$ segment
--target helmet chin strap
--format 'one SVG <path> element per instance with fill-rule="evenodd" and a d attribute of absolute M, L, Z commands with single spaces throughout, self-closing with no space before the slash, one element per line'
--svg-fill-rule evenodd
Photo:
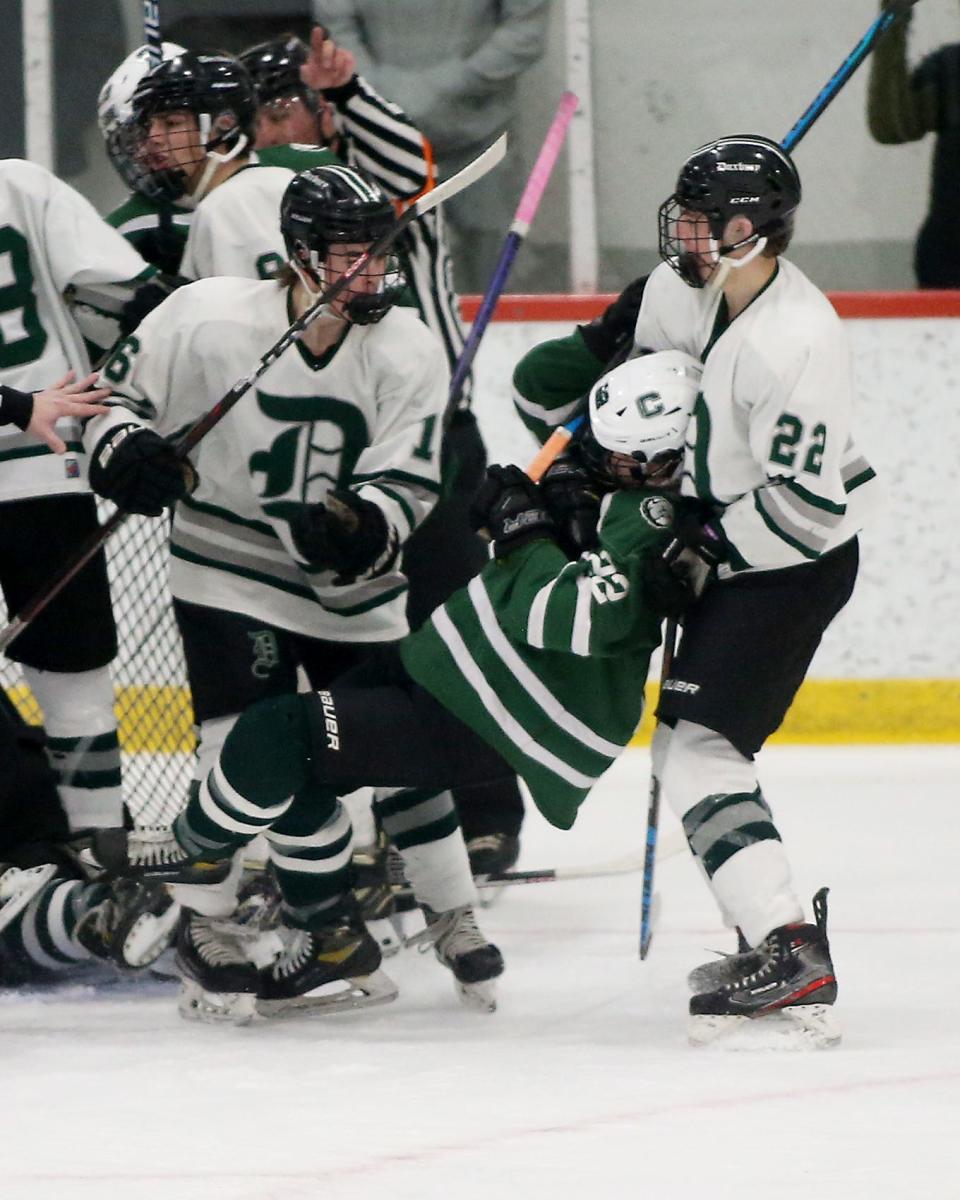
<path fill-rule="evenodd" d="M 751 235 L 740 242 L 727 246 L 718 245 L 715 239 L 711 238 L 710 249 L 716 260 L 715 268 L 706 284 L 707 289 L 713 292 L 721 291 L 731 270 L 738 270 L 754 260 L 762 253 L 768 242 L 768 237 Z M 731 252 L 748 244 L 755 238 L 755 244 L 748 254 L 740 258 L 730 258 Z"/>
<path fill-rule="evenodd" d="M 314 280 L 295 259 L 291 258 L 289 263 L 307 294 L 311 307 L 322 294 L 323 288 L 319 281 Z M 318 319 L 325 317 L 331 317 L 340 321 L 345 321 L 346 317 L 341 316 L 328 304 L 321 307 L 317 315 Z"/>
<path fill-rule="evenodd" d="M 201 142 L 205 151 L 205 162 L 203 170 L 198 181 L 185 198 L 190 207 L 194 207 L 199 204 L 208 191 L 213 175 L 218 167 L 235 159 L 248 147 L 249 140 L 246 134 L 240 133 L 235 143 L 228 152 L 223 153 L 207 148 L 212 125 L 210 115 L 205 112 L 197 116 Z"/>

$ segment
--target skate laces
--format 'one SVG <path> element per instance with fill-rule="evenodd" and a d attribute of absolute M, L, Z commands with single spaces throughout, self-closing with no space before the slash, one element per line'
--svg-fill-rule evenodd
<path fill-rule="evenodd" d="M 425 952 L 433 945 L 438 954 L 449 959 L 455 959 L 473 951 L 485 948 L 490 943 L 477 926 L 475 915 L 471 906 L 461 906 L 436 915 L 429 914 L 426 928 L 406 941 L 406 945 L 416 945 L 421 952 Z"/>
<path fill-rule="evenodd" d="M 160 866 L 179 863 L 190 857 L 177 841 L 172 826 L 145 826 L 135 830 L 128 836 L 127 856 L 131 865 L 144 866 Z"/>
<path fill-rule="evenodd" d="M 282 932 L 284 947 L 271 969 L 273 976 L 279 979 L 296 973 L 309 957 L 313 947 L 314 940 L 312 934 L 307 930 L 286 926 Z"/>
<path fill-rule="evenodd" d="M 216 967 L 241 964 L 247 965 L 249 961 L 231 936 L 225 925 L 210 918 L 193 915 L 189 925 L 189 940 L 206 964 Z"/>

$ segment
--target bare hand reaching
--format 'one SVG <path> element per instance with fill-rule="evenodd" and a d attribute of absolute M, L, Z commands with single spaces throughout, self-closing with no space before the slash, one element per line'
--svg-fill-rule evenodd
<path fill-rule="evenodd" d="M 74 382 L 75 372 L 71 371 L 51 387 L 34 394 L 32 416 L 26 431 L 60 455 L 67 450 L 66 444 L 55 430 L 56 421 L 64 417 L 88 417 L 108 412 L 108 408 L 98 402 L 110 395 L 110 388 L 92 388 L 97 377 L 95 372 L 78 382 Z"/>
<path fill-rule="evenodd" d="M 301 79 L 309 87 L 316 91 L 340 87 L 348 83 L 355 73 L 355 57 L 351 51 L 338 45 L 329 38 L 323 26 L 317 25 L 311 31 L 309 56 L 301 68 Z"/>

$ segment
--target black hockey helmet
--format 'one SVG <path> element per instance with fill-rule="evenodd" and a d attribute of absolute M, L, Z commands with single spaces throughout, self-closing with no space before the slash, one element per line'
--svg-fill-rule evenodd
<path fill-rule="evenodd" d="M 742 215 L 750 219 L 753 226 L 751 241 L 791 233 L 795 212 L 801 200 L 801 184 L 797 170 L 788 154 L 776 143 L 760 135 L 736 135 L 720 138 L 699 148 L 691 154 L 681 168 L 674 192 L 659 209 L 660 254 L 688 283 L 702 287 L 703 281 L 689 263 L 689 255 L 678 242 L 675 233 L 675 222 L 683 210 L 705 214 L 720 255 L 736 247 L 719 245 L 725 227 L 731 218 Z"/>
<path fill-rule="evenodd" d="M 280 223 L 288 256 L 295 267 L 320 281 L 324 261 L 332 245 L 345 243 L 366 244 L 374 242 L 395 226 L 396 218 L 393 206 L 379 184 L 357 169 L 338 164 L 309 169 L 296 175 L 287 186 L 281 202 Z M 391 264 L 382 288 L 377 294 L 354 297 L 347 306 L 347 313 L 355 323 L 370 323 L 380 319 L 396 300 L 403 285 L 395 265 Z"/>
<path fill-rule="evenodd" d="M 204 155 L 214 151 L 228 159 L 252 144 L 257 103 L 254 87 L 247 71 L 236 58 L 225 54 L 202 54 L 189 51 L 161 63 L 142 79 L 132 98 L 134 117 L 144 134 L 155 114 L 183 110 L 196 114 Z M 168 199 L 177 199 L 186 192 L 186 174 L 178 168 L 154 172 L 156 182 Z"/>
<path fill-rule="evenodd" d="M 277 38 L 249 47 L 238 56 L 239 60 L 246 69 L 255 87 L 258 104 L 262 105 L 285 97 L 299 97 L 315 111 L 317 106 L 317 94 L 301 81 L 300 70 L 308 56 L 307 47 L 301 39 L 292 34 L 286 34 Z"/>

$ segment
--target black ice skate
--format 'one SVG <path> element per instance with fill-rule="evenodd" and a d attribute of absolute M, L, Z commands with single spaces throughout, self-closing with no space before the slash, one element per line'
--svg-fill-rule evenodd
<path fill-rule="evenodd" d="M 470 838 L 466 843 L 471 872 L 475 878 L 499 874 L 512 868 L 518 860 L 520 849 L 519 837 L 501 832 L 497 832 Z"/>
<path fill-rule="evenodd" d="M 182 1017 L 195 1020 L 244 1024 L 255 1016 L 258 971 L 249 958 L 236 926 L 224 920 L 206 917 L 185 909 L 181 916 L 177 939 L 176 962 L 181 977 L 182 985 L 178 1006 Z"/>
<path fill-rule="evenodd" d="M 174 883 L 209 884 L 222 882 L 230 873 L 232 856 L 214 858 L 208 855 L 193 855 L 183 848 L 177 840 L 172 825 L 127 829 L 115 828 L 98 830 L 90 835 L 88 847 L 80 851 L 80 860 L 87 867 L 99 868 L 105 878 L 124 876 Z"/>
<path fill-rule="evenodd" d="M 280 930 L 285 947 L 274 963 L 260 972 L 256 1009 L 263 1016 L 274 1017 L 309 1012 L 326 1013 L 387 1003 L 397 998 L 397 986 L 380 968 L 382 957 L 380 947 L 370 934 L 356 910 L 351 908 L 326 924 L 309 930 L 286 925 Z"/>
<path fill-rule="evenodd" d="M 838 990 L 826 932 L 828 889 L 823 888 L 812 899 L 816 924 L 797 924 L 775 928 L 755 950 L 732 958 L 745 961 L 749 970 L 712 991 L 694 995 L 690 1001 L 690 1043 L 702 1046 L 722 1037 L 728 1045 L 732 1034 L 749 1033 L 744 1045 L 776 1044 L 821 1047 L 837 1043 L 840 1037 L 833 1010 Z"/>
<path fill-rule="evenodd" d="M 173 941 L 180 911 L 163 884 L 143 880 L 119 879 L 109 885 L 109 893 L 101 902 L 86 913 L 76 927 L 75 936 L 78 942 L 93 955 L 125 969 L 144 968 L 154 963 Z"/>
<path fill-rule="evenodd" d="M 385 834 L 379 830 L 375 843 L 355 849 L 352 856 L 353 876 L 353 895 L 370 935 L 376 940 L 384 957 L 389 957 L 398 953 L 403 944 L 392 919 L 395 915 L 396 906 L 388 872 L 389 845 Z"/>
<path fill-rule="evenodd" d="M 459 997 L 466 1006 L 477 1011 L 492 1012 L 496 1010 L 495 979 L 504 971 L 504 962 L 500 950 L 486 939 L 478 927 L 472 907 L 463 906 L 438 914 L 423 906 L 427 923 L 426 930 L 410 941 L 420 941 L 425 949 L 432 944 L 439 961 L 453 973 Z"/>
<path fill-rule="evenodd" d="M 763 962 L 760 950 L 751 948 L 738 928 L 738 950 L 734 953 L 717 952 L 718 958 L 711 962 L 703 964 L 691 970 L 687 977 L 688 987 L 693 994 L 715 991 L 732 982 L 759 969 Z"/>

